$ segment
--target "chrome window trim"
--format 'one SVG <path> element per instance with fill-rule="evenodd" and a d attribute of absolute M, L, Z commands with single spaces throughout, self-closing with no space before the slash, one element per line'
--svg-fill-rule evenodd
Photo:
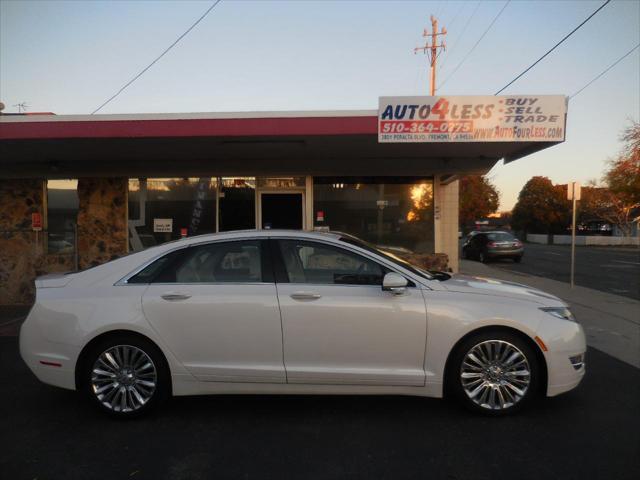
<path fill-rule="evenodd" d="M 362 256 L 370 260 L 383 265 L 392 271 L 406 277 L 414 282 L 417 286 L 408 288 L 419 288 L 418 285 L 428 289 L 433 290 L 427 283 L 429 280 L 417 276 L 398 265 L 384 258 L 377 256 L 371 252 L 345 242 L 341 242 L 337 236 L 334 240 L 321 239 L 316 237 L 306 236 L 285 235 L 279 236 L 254 236 L 248 235 L 246 236 L 200 241 L 177 247 L 163 252 L 149 260 L 114 283 L 114 286 L 151 285 L 151 283 L 143 283 L 129 284 L 127 281 L 152 263 L 164 256 L 183 249 L 216 243 L 242 241 L 281 240 L 297 240 L 318 243 L 343 249 L 355 254 Z M 336 285 L 343 286 L 364 286 L 379 287 L 376 285 L 338 284 L 314 284 L 318 286 Z M 264 284 L 271 285 L 277 283 L 274 278 L 274 283 L 268 282 L 261 282 L 258 284 Z M 303 284 L 297 283 L 294 285 L 314 285 L 305 283 Z M 165 285 L 179 285 L 176 283 L 168 283 Z M 230 285 L 231 283 L 221 282 L 218 284 L 223 284 Z M 181 285 L 195 285 L 195 283 L 188 284 L 178 284 Z M 247 285 L 247 283 L 240 282 L 239 284 Z"/>
<path fill-rule="evenodd" d="M 146 286 L 154 285 L 175 286 L 173 285 L 188 286 L 201 286 L 224 285 L 274 285 L 274 283 L 266 282 L 192 282 L 194 283 L 177 282 L 173 283 L 169 282 L 153 282 L 155 283 L 137 284 L 130 284 L 133 285 L 148 285 Z"/>

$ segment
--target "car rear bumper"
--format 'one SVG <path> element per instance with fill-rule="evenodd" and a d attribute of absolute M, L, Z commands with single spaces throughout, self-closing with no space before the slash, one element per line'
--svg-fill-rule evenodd
<path fill-rule="evenodd" d="M 487 249 L 487 256 L 492 258 L 509 257 L 520 257 L 524 255 L 524 248 L 520 248 L 516 249 Z"/>
<path fill-rule="evenodd" d="M 50 341 L 43 336 L 35 321 L 31 318 L 34 314 L 34 308 L 20 328 L 19 341 L 20 354 L 23 360 L 39 380 L 47 384 L 68 389 L 75 390 L 75 364 L 81 350 L 76 346 Z"/>

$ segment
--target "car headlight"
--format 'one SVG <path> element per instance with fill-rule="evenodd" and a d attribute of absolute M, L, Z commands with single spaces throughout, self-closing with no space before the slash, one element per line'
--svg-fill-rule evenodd
<path fill-rule="evenodd" d="M 539 309 L 557 318 L 571 321 L 576 322 L 576 320 L 569 308 L 565 307 L 542 307 Z"/>

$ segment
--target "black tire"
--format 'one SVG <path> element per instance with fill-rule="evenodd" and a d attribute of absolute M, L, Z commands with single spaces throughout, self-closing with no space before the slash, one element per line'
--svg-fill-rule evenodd
<path fill-rule="evenodd" d="M 536 354 L 530 345 L 518 335 L 507 331 L 497 330 L 482 332 L 467 338 L 455 349 L 448 363 L 446 385 L 447 393 L 470 410 L 491 416 L 500 416 L 512 414 L 522 409 L 538 395 L 541 378 L 541 369 Z M 479 392 L 474 401 L 466 391 L 474 390 L 481 385 L 470 384 L 476 379 L 469 379 L 463 380 L 468 382 L 466 390 L 461 377 L 463 370 L 463 362 L 468 353 L 478 346 L 488 342 L 505 342 L 516 348 L 526 360 L 529 373 L 529 382 L 522 396 L 517 395 L 513 390 L 502 384 L 499 388 L 494 383 L 490 383 Z M 507 399 L 509 394 L 518 400 L 512 402 L 508 401 L 496 408 L 491 407 L 489 398 L 481 405 L 484 392 L 488 391 L 487 397 L 491 396 L 491 390 L 495 390 L 493 396 L 499 404 L 501 397 Z M 486 376 L 476 381 L 487 381 Z M 524 372 L 525 366 L 519 366 L 520 370 Z M 504 393 L 497 394 L 498 389 Z M 519 357 L 515 364 L 520 363 Z M 473 361 L 466 364 L 473 364 Z"/>
<path fill-rule="evenodd" d="M 116 418 L 126 419 L 138 417 L 147 414 L 164 402 L 171 394 L 171 379 L 169 370 L 165 357 L 156 345 L 144 338 L 136 335 L 126 334 L 119 334 L 106 337 L 91 347 L 84 359 L 80 374 L 80 390 L 87 399 L 101 411 Z M 149 363 L 147 359 L 151 360 L 152 365 L 142 372 L 138 379 L 136 373 L 143 368 L 134 371 L 126 361 L 118 362 L 126 369 L 131 372 L 128 376 L 119 371 L 118 375 L 128 377 L 123 380 L 132 383 L 127 386 L 119 384 L 116 379 L 109 385 L 108 377 L 104 375 L 100 377 L 94 373 L 94 367 L 102 355 L 108 352 L 124 352 L 124 348 L 134 352 L 131 357 L 136 363 L 139 359 L 141 368 Z M 104 386 L 108 389 L 107 394 L 120 389 L 114 395 L 121 400 L 124 395 L 127 406 L 123 410 L 120 405 L 109 407 L 106 394 L 100 398 L 94 390 L 94 384 Z M 152 382 L 153 387 L 134 385 L 139 381 Z M 134 386 L 141 389 L 136 391 L 137 397 L 132 390 Z M 146 399 L 142 404 L 137 398 Z M 125 394 L 121 392 L 125 387 Z M 115 368 L 111 366 L 113 373 Z"/>
<path fill-rule="evenodd" d="M 520 263 L 522 259 L 522 256 L 517 256 L 513 258 L 514 263 Z"/>

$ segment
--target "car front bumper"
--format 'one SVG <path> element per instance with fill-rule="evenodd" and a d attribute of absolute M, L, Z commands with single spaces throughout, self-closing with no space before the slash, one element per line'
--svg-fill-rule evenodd
<path fill-rule="evenodd" d="M 547 351 L 543 352 L 546 360 L 548 377 L 547 388 L 547 396 L 554 396 L 568 391 L 578 386 L 584 377 L 586 370 L 585 357 L 587 346 L 583 327 L 578 323 L 565 320 L 553 320 L 548 322 L 544 322 L 537 333 L 538 337 L 546 347 Z"/>

